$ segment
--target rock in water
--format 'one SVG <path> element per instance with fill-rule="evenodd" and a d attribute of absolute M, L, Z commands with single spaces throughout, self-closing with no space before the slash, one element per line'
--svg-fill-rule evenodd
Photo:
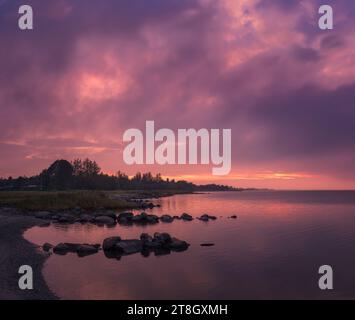
<path fill-rule="evenodd" d="M 143 242 L 140 240 L 122 240 L 115 245 L 115 249 L 122 252 L 122 253 L 127 255 L 135 253 L 141 252 L 143 248 Z"/>
<path fill-rule="evenodd" d="M 96 217 L 94 221 L 96 222 L 94 223 L 108 225 L 113 225 L 115 224 L 115 220 L 108 216 L 99 216 L 97 217 Z"/>
<path fill-rule="evenodd" d="M 142 233 L 140 237 L 140 238 L 143 242 L 144 243 L 153 241 L 153 239 L 150 235 L 146 233 Z"/>
<path fill-rule="evenodd" d="M 115 249 L 115 245 L 119 242 L 121 241 L 121 237 L 117 236 L 115 237 L 106 238 L 103 242 L 103 244 L 102 246 L 104 251 L 108 251 L 113 250 Z"/>
<path fill-rule="evenodd" d="M 147 221 L 147 223 L 152 224 L 154 224 L 159 223 L 159 219 L 158 216 L 154 215 L 148 215 L 146 219 Z"/>
<path fill-rule="evenodd" d="M 213 243 L 203 243 L 199 246 L 206 247 L 208 247 L 216 245 Z"/>
<path fill-rule="evenodd" d="M 165 223 L 169 223 L 173 222 L 174 218 L 169 215 L 164 215 L 160 217 L 160 220 Z"/>
<path fill-rule="evenodd" d="M 106 211 L 108 212 L 104 212 L 98 216 L 106 216 L 111 218 L 115 221 L 117 217 L 116 216 L 115 212 L 111 211 Z"/>
<path fill-rule="evenodd" d="M 140 207 L 143 209 L 152 209 L 156 206 L 154 204 L 150 202 L 151 203 L 142 203 Z"/>
<path fill-rule="evenodd" d="M 185 221 L 192 221 L 193 219 L 194 218 L 190 215 L 186 213 L 183 213 L 180 218 Z"/>
<path fill-rule="evenodd" d="M 44 251 L 49 252 L 53 247 L 54 246 L 48 243 L 45 243 L 42 247 Z"/>
<path fill-rule="evenodd" d="M 144 223 L 146 222 L 147 214 L 145 212 L 141 212 L 143 213 L 136 215 L 132 217 L 132 221 L 135 223 Z"/>
<path fill-rule="evenodd" d="M 84 245 L 79 245 L 76 251 L 79 257 L 82 257 L 90 255 L 95 254 L 97 253 L 100 246 L 101 245 L 94 245 L 82 244 Z"/>
<path fill-rule="evenodd" d="M 159 247 L 152 250 L 154 251 L 154 255 L 156 256 L 160 256 L 167 255 L 171 254 L 171 250 L 169 248 L 165 247 Z"/>
<path fill-rule="evenodd" d="M 125 225 L 128 225 L 132 223 L 132 219 L 134 215 L 133 214 L 132 212 L 123 212 L 119 214 L 117 218 L 118 223 Z"/>
<path fill-rule="evenodd" d="M 165 244 L 171 242 L 171 236 L 167 233 L 155 233 L 154 236 L 154 240 L 157 242 L 161 242 L 159 243 Z"/>
<path fill-rule="evenodd" d="M 208 221 L 209 221 L 208 215 L 202 215 L 199 219 L 199 220 L 207 222 Z"/>
<path fill-rule="evenodd" d="M 85 223 L 89 222 L 94 218 L 90 215 L 86 214 L 81 214 L 79 218 L 79 220 L 81 223 Z"/>
<path fill-rule="evenodd" d="M 131 212 L 123 212 L 119 214 L 117 218 L 119 219 L 122 218 L 131 219 L 133 217 L 133 213 Z"/>
<path fill-rule="evenodd" d="M 172 238 L 170 243 L 166 247 L 173 251 L 184 251 L 188 249 L 189 245 L 186 241 L 183 241 L 176 238 Z"/>
<path fill-rule="evenodd" d="M 76 253 L 78 248 L 80 245 L 81 244 L 73 243 L 64 243 L 64 245 L 66 245 L 68 249 L 69 252 Z"/>
<path fill-rule="evenodd" d="M 63 243 L 60 243 L 53 248 L 53 252 L 56 254 L 62 255 L 66 255 L 70 250 L 69 251 L 69 246 Z"/>
<path fill-rule="evenodd" d="M 198 219 L 202 221 L 206 221 L 206 222 L 210 220 L 216 220 L 217 218 L 217 217 L 206 214 L 204 214 Z"/>
<path fill-rule="evenodd" d="M 61 243 L 59 244 L 53 248 L 53 252 L 60 255 L 64 255 L 70 252 L 71 253 L 77 253 L 80 257 L 85 256 L 90 254 L 97 253 L 101 245 L 97 244 L 92 245 L 90 244 L 86 244 L 66 243 Z"/>
<path fill-rule="evenodd" d="M 152 250 L 157 249 L 162 247 L 162 244 L 161 243 L 154 240 L 150 241 L 148 241 L 143 243 L 144 248 L 150 250 Z"/>
<path fill-rule="evenodd" d="M 131 220 L 133 223 L 140 224 L 154 224 L 159 223 L 159 219 L 158 216 L 154 215 L 148 215 L 147 213 L 143 212 L 142 213 L 132 217 Z"/>

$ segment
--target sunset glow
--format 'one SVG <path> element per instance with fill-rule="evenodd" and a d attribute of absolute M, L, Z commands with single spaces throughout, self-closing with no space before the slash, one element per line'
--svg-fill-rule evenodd
<path fill-rule="evenodd" d="M 317 25 L 319 1 L 217 1 L 204 0 L 163 2 L 155 0 L 151 3 L 136 2 L 123 7 L 114 1 L 88 4 L 85 10 L 73 1 L 63 0 L 54 3 L 32 0 L 33 7 L 38 13 L 36 23 L 38 27 L 31 33 L 20 33 L 9 24 L 16 14 L 17 1 L 5 1 L 2 5 L 0 34 L 5 51 L 0 52 L 1 85 L 0 90 L 0 149 L 3 156 L 0 161 L 0 177 L 36 174 L 59 158 L 71 159 L 89 157 L 97 161 L 107 174 L 121 170 L 132 176 L 137 171 L 161 172 L 163 176 L 198 182 L 227 182 L 234 186 L 309 189 L 355 189 L 354 113 L 355 57 L 354 21 L 349 16 L 349 2 L 344 0 L 333 2 L 336 13 L 335 30 L 320 32 Z M 209 166 L 126 166 L 122 158 L 123 149 L 122 134 L 129 128 L 143 128 L 147 120 L 154 120 L 159 128 L 232 128 L 232 170 L 229 176 L 221 178 L 212 177 Z M 49 27 L 40 26 L 49 21 Z"/>

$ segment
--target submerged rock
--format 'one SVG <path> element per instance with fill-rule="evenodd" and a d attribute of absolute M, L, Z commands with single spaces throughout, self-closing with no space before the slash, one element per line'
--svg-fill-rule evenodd
<path fill-rule="evenodd" d="M 150 224 L 154 224 L 159 223 L 159 217 L 155 215 L 148 215 L 147 218 L 146 217 L 148 223 Z"/>
<path fill-rule="evenodd" d="M 90 255 L 95 254 L 98 252 L 100 245 L 93 245 L 83 244 L 78 246 L 76 251 L 79 257 L 82 257 Z"/>
<path fill-rule="evenodd" d="M 180 218 L 185 221 L 192 221 L 193 219 L 194 218 L 190 215 L 186 213 L 183 213 Z"/>
<path fill-rule="evenodd" d="M 186 250 L 189 246 L 187 242 L 170 236 L 170 234 L 166 233 L 155 233 L 152 241 L 145 243 L 144 242 L 145 247 L 155 249 L 166 249 L 174 251 L 182 251 Z"/>
<path fill-rule="evenodd" d="M 131 225 L 133 223 L 131 219 L 128 219 L 124 217 L 122 217 L 122 219 L 121 217 L 119 221 L 118 219 L 118 223 L 122 225 Z"/>
<path fill-rule="evenodd" d="M 47 252 L 49 252 L 53 247 L 53 245 L 49 243 L 45 243 L 44 245 L 43 243 L 42 249 Z"/>
<path fill-rule="evenodd" d="M 155 233 L 153 237 L 146 233 L 142 233 L 139 239 L 134 239 L 122 240 L 119 236 L 107 238 L 103 242 L 102 247 L 107 258 L 114 258 L 119 260 L 123 256 L 137 253 L 141 253 L 142 255 L 147 257 L 152 251 L 156 255 L 168 254 L 172 251 L 178 252 L 186 250 L 190 245 L 186 242 L 172 237 L 167 233 Z M 53 252 L 60 255 L 64 255 L 68 253 L 76 253 L 80 257 L 84 257 L 98 252 L 100 248 L 100 244 L 87 244 L 65 243 L 60 243 L 53 248 Z M 53 247 L 49 244 L 44 244 L 42 249 L 48 251 Z"/>
<path fill-rule="evenodd" d="M 147 241 L 143 243 L 144 250 L 145 249 L 151 250 L 155 251 L 154 250 L 162 247 L 162 244 L 161 243 L 156 241 L 154 239 L 151 241 Z"/>
<path fill-rule="evenodd" d="M 207 222 L 207 221 L 212 220 L 216 220 L 217 218 L 217 217 L 206 214 L 203 214 L 202 216 L 198 218 L 199 220 Z"/>
<path fill-rule="evenodd" d="M 151 203 L 143 202 L 140 207 L 143 209 L 152 209 L 156 206 L 154 204 L 150 202 Z"/>
<path fill-rule="evenodd" d="M 140 238 L 143 242 L 144 243 L 153 241 L 153 239 L 150 235 L 146 233 L 142 233 L 140 237 Z"/>
<path fill-rule="evenodd" d="M 113 259 L 120 260 L 122 256 L 122 253 L 118 252 L 114 250 L 107 250 L 109 251 L 104 251 L 104 256 L 109 259 Z"/>
<path fill-rule="evenodd" d="M 53 249 L 53 252 L 56 254 L 63 255 L 67 254 L 69 251 L 69 246 L 67 246 L 67 245 L 63 243 L 61 243 L 57 244 Z"/>
<path fill-rule="evenodd" d="M 132 223 L 132 219 L 134 215 L 133 214 L 132 212 L 123 212 L 119 214 L 117 218 L 118 223 L 126 225 L 126 224 L 130 224 Z"/>
<path fill-rule="evenodd" d="M 216 245 L 213 243 L 203 243 L 199 245 L 203 247 L 208 247 Z"/>
<path fill-rule="evenodd" d="M 207 215 L 203 215 L 199 218 L 198 219 L 202 221 L 207 221 L 205 222 L 209 221 L 209 219 Z"/>
<path fill-rule="evenodd" d="M 87 223 L 93 220 L 94 219 L 91 215 L 87 214 L 81 214 L 79 218 L 79 222 L 83 223 Z"/>
<path fill-rule="evenodd" d="M 143 213 L 136 215 L 132 217 L 132 222 L 138 223 L 142 223 L 146 221 L 147 214 L 145 212 L 141 212 Z"/>
<path fill-rule="evenodd" d="M 116 220 L 117 217 L 115 212 L 111 211 L 104 211 L 106 212 L 102 212 L 96 215 L 99 216 L 104 216 L 112 218 L 114 220 Z"/>
<path fill-rule="evenodd" d="M 143 242 L 140 240 L 132 239 L 134 240 L 122 240 L 115 245 L 115 250 L 119 251 L 122 253 L 127 255 L 137 253 L 142 251 L 143 247 Z"/>
<path fill-rule="evenodd" d="M 168 215 L 164 215 L 160 217 L 160 220 L 165 223 L 172 223 L 174 219 L 173 218 L 172 216 Z"/>
<path fill-rule="evenodd" d="M 81 244 L 73 243 L 64 243 L 64 244 L 68 249 L 68 251 L 73 253 L 77 252 L 77 250 L 80 245 Z"/>
<path fill-rule="evenodd" d="M 166 233 L 155 233 L 154 236 L 154 240 L 161 243 L 161 244 L 165 244 L 171 242 L 171 238 L 170 234 Z"/>
<path fill-rule="evenodd" d="M 131 218 L 133 217 L 133 213 L 131 212 L 123 212 L 118 215 L 118 219 L 123 218 L 123 217 L 126 218 Z"/>
<path fill-rule="evenodd" d="M 97 253 L 101 245 L 97 244 L 86 244 L 66 243 L 60 243 L 53 248 L 53 252 L 60 255 L 65 255 L 68 253 L 76 253 L 81 257 L 96 253 Z"/>
<path fill-rule="evenodd" d="M 172 238 L 170 242 L 167 244 L 167 248 L 168 248 L 173 251 L 183 251 L 187 250 L 190 245 L 185 241 L 180 240 L 176 238 Z"/>
<path fill-rule="evenodd" d="M 115 220 L 112 218 L 108 216 L 97 216 L 99 217 L 95 217 L 94 222 L 98 224 L 110 225 L 114 225 L 115 224 Z"/>
<path fill-rule="evenodd" d="M 158 216 L 154 215 L 149 215 L 145 212 L 143 212 L 139 214 L 132 217 L 131 220 L 133 223 L 140 224 L 154 224 L 159 223 L 159 219 Z"/>
<path fill-rule="evenodd" d="M 106 238 L 103 242 L 103 244 L 102 246 L 104 251 L 108 251 L 113 250 L 115 249 L 115 245 L 119 242 L 121 241 L 121 237 L 117 236 L 115 237 Z"/>
<path fill-rule="evenodd" d="M 171 250 L 169 248 L 163 247 L 158 247 L 151 251 L 153 251 L 155 256 L 160 256 L 167 255 L 171 254 Z"/>
<path fill-rule="evenodd" d="M 146 239 L 143 242 L 143 250 L 142 254 L 147 257 L 152 251 L 156 255 L 163 255 L 170 254 L 171 251 L 180 252 L 188 249 L 189 245 L 186 241 L 183 241 L 176 238 L 171 237 L 168 233 L 155 233 L 153 238 L 146 234 L 142 234 L 141 238 Z"/>

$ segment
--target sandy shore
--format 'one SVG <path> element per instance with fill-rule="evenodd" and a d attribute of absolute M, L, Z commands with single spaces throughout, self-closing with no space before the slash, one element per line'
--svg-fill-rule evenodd
<path fill-rule="evenodd" d="M 0 209 L 0 299 L 13 300 L 33 300 L 56 299 L 56 296 L 51 292 L 43 278 L 42 273 L 42 268 L 47 257 L 39 252 L 34 244 L 27 241 L 23 238 L 23 232 L 32 227 L 44 222 L 35 218 L 22 215 L 11 210 Z M 33 276 L 34 290 L 21 290 L 18 286 L 19 275 L 18 270 L 21 265 L 30 265 L 33 270 Z"/>

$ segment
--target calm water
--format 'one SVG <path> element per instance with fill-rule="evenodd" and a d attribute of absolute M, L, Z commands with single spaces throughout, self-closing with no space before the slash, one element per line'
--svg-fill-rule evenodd
<path fill-rule="evenodd" d="M 51 289 L 61 298 L 70 299 L 238 299 L 309 298 L 313 299 L 332 298 L 355 298 L 355 192 L 343 192 L 260 191 L 256 192 L 225 192 L 190 195 L 180 195 L 157 200 L 163 207 L 148 211 L 158 215 L 167 213 L 173 215 L 187 212 L 194 216 L 209 213 L 218 216 L 218 220 L 206 222 L 195 220 L 191 222 L 175 221 L 171 224 L 161 224 L 145 227 L 139 226 L 106 228 L 92 225 L 53 225 L 47 228 L 32 228 L 24 235 L 29 241 L 41 245 L 45 242 L 56 244 L 60 242 L 99 243 L 109 236 L 119 235 L 123 238 L 139 238 L 141 233 L 167 232 L 192 244 L 187 251 L 168 255 L 143 257 L 139 254 L 124 256 L 121 260 L 107 259 L 101 251 L 96 255 L 80 258 L 73 254 L 65 256 L 51 255 L 44 267 L 44 276 Z M 332 265 L 334 272 L 334 290 L 325 292 L 318 289 L 318 267 L 325 264 Z M 200 247 L 202 242 L 214 242 L 215 247 Z M 237 213 L 238 219 L 227 219 Z"/>

